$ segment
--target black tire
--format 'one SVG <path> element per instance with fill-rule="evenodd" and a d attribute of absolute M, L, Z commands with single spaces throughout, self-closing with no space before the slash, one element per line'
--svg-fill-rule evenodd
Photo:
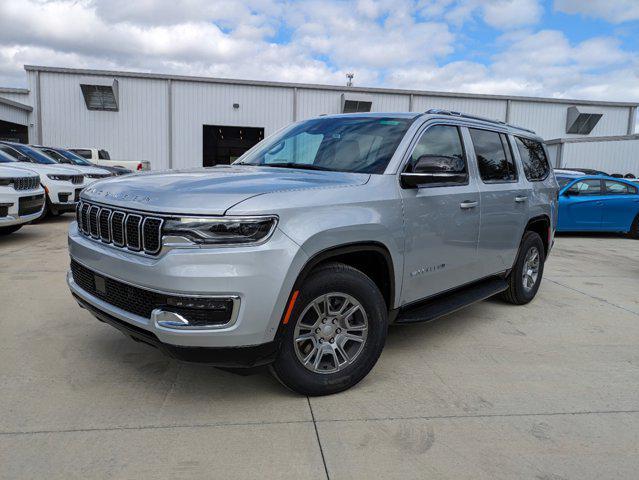
<path fill-rule="evenodd" d="M 526 231 L 521 242 L 517 258 L 512 270 L 507 279 L 508 285 L 508 289 L 502 293 L 502 298 L 508 302 L 517 305 L 521 305 L 529 303 L 535 296 L 538 290 L 542 280 L 545 261 L 545 251 L 543 243 L 540 236 L 536 232 Z M 523 276 L 524 272 L 524 265 L 528 256 L 532 249 L 536 249 L 539 256 L 539 261 L 538 274 L 536 280 L 531 288 L 525 288 Z"/>
<path fill-rule="evenodd" d="M 301 287 L 287 326 L 282 338 L 282 343 L 278 357 L 271 367 L 271 371 L 280 382 L 290 389 L 301 394 L 315 396 L 333 394 L 347 389 L 355 385 L 367 375 L 376 363 L 383 349 L 388 329 L 388 310 L 382 295 L 374 282 L 360 271 L 347 265 L 339 263 L 330 263 L 318 268 L 310 274 Z M 365 340 L 351 363 L 332 373 L 317 373 L 304 366 L 297 354 L 294 335 L 297 325 L 310 314 L 320 316 L 308 310 L 304 317 L 300 316 L 317 298 L 330 293 L 344 294 L 358 301 L 367 318 L 368 326 Z"/>
<path fill-rule="evenodd" d="M 631 227 L 629 234 L 632 238 L 637 239 L 639 239 L 639 213 L 635 218 Z"/>
<path fill-rule="evenodd" d="M 0 227 L 0 236 L 3 235 L 7 235 L 17 231 L 18 230 L 23 226 L 21 223 L 20 225 L 16 225 L 3 227 Z"/>

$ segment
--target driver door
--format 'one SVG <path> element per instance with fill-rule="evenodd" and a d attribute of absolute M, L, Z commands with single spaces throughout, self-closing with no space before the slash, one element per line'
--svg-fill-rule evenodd
<path fill-rule="evenodd" d="M 405 230 L 405 256 L 402 293 L 402 303 L 414 302 L 472 281 L 478 278 L 479 269 L 477 251 L 480 221 L 480 196 L 475 174 L 469 168 L 465 152 L 461 126 L 441 124 L 429 126 L 421 135 L 413 149 L 406 168 L 408 172 L 413 172 L 410 167 L 423 158 L 444 159 L 449 156 L 454 162 L 462 162 L 464 175 L 447 180 L 445 176 L 437 183 L 421 185 L 415 188 L 403 186 L 401 192 L 404 206 Z"/>

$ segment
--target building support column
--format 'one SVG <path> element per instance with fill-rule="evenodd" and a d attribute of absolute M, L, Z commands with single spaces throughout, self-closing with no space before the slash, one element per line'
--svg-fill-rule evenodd
<path fill-rule="evenodd" d="M 298 117 L 297 113 L 298 97 L 298 88 L 294 86 L 293 91 L 293 112 L 292 119 L 293 117 L 293 122 L 297 121 L 297 117 Z"/>
<path fill-rule="evenodd" d="M 562 168 L 563 159 L 564 147 L 565 144 L 564 141 L 560 141 L 557 148 L 557 153 L 556 157 L 555 162 L 556 163 L 555 168 Z"/>
<path fill-rule="evenodd" d="M 510 99 L 509 98 L 506 102 L 506 108 L 505 121 L 506 123 L 510 123 L 511 121 L 511 112 L 512 100 Z"/>
<path fill-rule="evenodd" d="M 36 114 L 37 130 L 37 136 L 36 134 L 38 144 L 41 145 L 43 144 L 42 122 L 41 101 L 41 84 L 40 71 L 36 71 L 36 106 L 37 110 Z"/>
<path fill-rule="evenodd" d="M 167 136 L 168 158 L 168 168 L 171 169 L 173 168 L 173 120 L 172 97 L 172 80 L 168 78 L 167 83 Z"/>
<path fill-rule="evenodd" d="M 628 124 L 627 135 L 631 135 L 635 133 L 636 122 L 637 108 L 635 105 L 635 107 L 631 107 L 629 110 L 629 115 Z"/>
<path fill-rule="evenodd" d="M 413 112 L 414 102 L 414 94 L 410 94 L 409 97 L 409 106 L 408 110 L 409 112 Z"/>

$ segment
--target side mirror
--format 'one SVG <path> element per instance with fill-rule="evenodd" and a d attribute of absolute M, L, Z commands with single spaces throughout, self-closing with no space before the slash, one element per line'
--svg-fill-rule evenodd
<path fill-rule="evenodd" d="M 448 156 L 425 155 L 420 157 L 409 165 L 407 171 L 403 172 L 400 177 L 403 188 L 416 188 L 422 185 L 428 185 L 433 186 L 442 185 L 465 184 L 468 179 L 468 175 L 464 160 L 458 157 Z"/>

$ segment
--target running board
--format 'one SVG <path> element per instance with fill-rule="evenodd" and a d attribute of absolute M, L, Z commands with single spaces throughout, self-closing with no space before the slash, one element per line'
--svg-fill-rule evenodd
<path fill-rule="evenodd" d="M 430 321 L 451 313 L 471 304 L 481 301 L 501 292 L 506 290 L 508 286 L 505 280 L 500 277 L 492 277 L 438 296 L 419 305 L 414 307 L 410 307 L 401 310 L 394 324 L 406 324 Z"/>

